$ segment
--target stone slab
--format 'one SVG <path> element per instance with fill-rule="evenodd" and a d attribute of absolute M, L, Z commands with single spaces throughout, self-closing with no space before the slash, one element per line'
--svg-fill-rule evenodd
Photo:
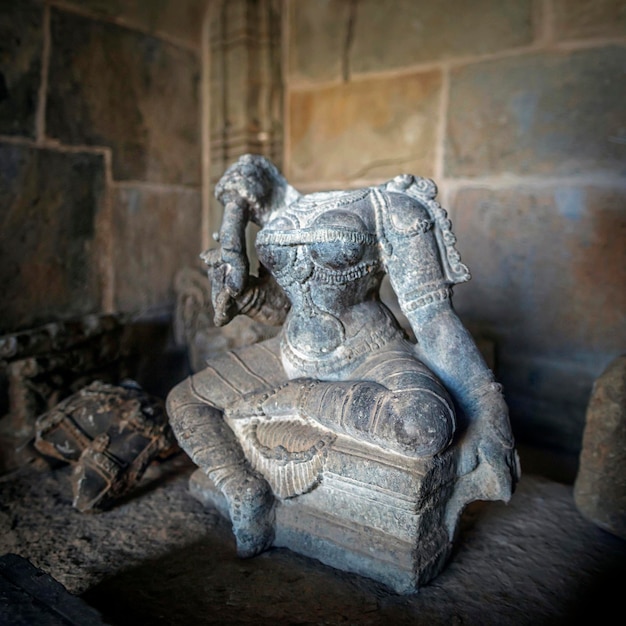
<path fill-rule="evenodd" d="M 626 2 L 622 0 L 554 0 L 554 26 L 556 37 L 563 40 L 596 37 L 622 37 L 626 35 Z"/>
<path fill-rule="evenodd" d="M 289 177 L 294 185 L 307 182 L 323 186 L 323 181 L 340 181 L 344 183 L 366 178 L 383 180 L 397 175 L 398 171 L 416 172 L 423 176 L 432 176 L 435 156 L 436 124 L 442 78 L 438 71 L 399 76 L 366 80 L 325 87 L 314 91 L 292 91 L 289 96 L 291 157 L 288 161 Z"/>
<path fill-rule="evenodd" d="M 193 190 L 151 189 L 143 187 L 125 187 L 116 189 L 113 194 L 113 227 L 115 287 L 116 308 L 123 311 L 137 311 L 173 307 L 175 299 L 174 288 L 174 278 L 177 272 L 184 267 L 201 265 L 198 256 L 201 249 L 201 205 L 200 192 Z"/>
<path fill-rule="evenodd" d="M 585 187 L 574 184 L 570 186 L 488 189 L 463 187 L 451 202 L 454 206 L 453 220 L 461 255 L 472 273 L 471 289 L 461 286 L 455 290 L 455 305 L 461 317 L 479 322 L 495 340 L 499 354 L 497 375 L 508 391 L 514 391 L 527 406 L 523 412 L 536 419 L 541 412 L 551 421 L 558 412 L 564 416 L 554 435 L 569 447 L 579 447 L 586 402 L 593 380 L 626 341 L 625 329 L 626 293 L 620 286 L 626 283 L 626 250 L 623 245 L 626 228 L 626 214 L 623 209 L 626 198 L 626 187 Z M 543 407 L 528 405 L 530 397 L 543 400 Z M 577 419 L 572 420 L 573 408 Z"/>
<path fill-rule="evenodd" d="M 623 244 L 626 233 L 626 185 L 599 187 L 572 184 L 553 187 L 461 188 L 451 203 L 454 207 L 453 221 L 460 254 L 472 273 L 471 288 L 459 287 L 455 292 L 455 307 L 465 316 L 486 321 L 506 343 L 506 348 L 538 354 L 587 353 L 613 354 L 617 345 L 626 342 L 625 325 L 626 291 L 618 287 L 626 284 L 626 249 Z"/>
<path fill-rule="evenodd" d="M 41 77 L 41 71 L 43 40 L 43 9 L 40 3 L 29 0 L 17 2 L 0 2 L 0 134 L 34 137 L 39 85 Z"/>
<path fill-rule="evenodd" d="M 531 0 L 474 0 L 470 3 L 464 0 L 441 0 L 432 3 L 409 0 L 395 0 L 392 4 L 374 0 L 360 0 L 355 11 L 353 42 L 350 48 L 350 69 L 356 73 L 381 71 L 451 58 L 491 53 L 531 44 L 534 36 L 532 16 L 533 4 Z"/>
<path fill-rule="evenodd" d="M 324 81 L 341 79 L 344 68 L 351 4 L 342 0 L 330 0 L 323 2 L 289 2 L 289 25 L 288 72 L 290 80 L 301 81 Z"/>
<path fill-rule="evenodd" d="M 195 54 L 155 38 L 112 24 L 100 22 L 52 9 L 51 14 L 51 49 L 46 116 L 47 136 L 70 145 L 110 146 L 113 152 L 113 177 L 117 180 L 136 180 L 185 185 L 200 185 L 199 59 Z"/>
<path fill-rule="evenodd" d="M 0 603 L 1 623 L 13 626 L 31 626 L 35 624 L 50 626 L 106 626 L 98 612 L 80 599 L 72 595 L 59 583 L 40 569 L 33 566 L 26 558 L 13 554 L 5 554 L 0 559 Z"/>
<path fill-rule="evenodd" d="M 66 0 L 65 4 L 109 19 L 120 20 L 149 32 L 174 37 L 195 46 L 199 45 L 204 14 L 208 5 L 207 0 L 178 0 L 174 3 L 169 0 Z"/>
<path fill-rule="evenodd" d="M 100 302 L 100 287 L 98 273 L 97 219 L 104 203 L 104 161 L 101 155 L 75 152 L 67 153 L 10 144 L 0 144 L 0 222 L 2 226 L 2 263 L 0 267 L 0 285 L 3 295 L 0 301 L 0 333 L 27 328 L 59 318 L 67 318 L 97 312 Z"/>
<path fill-rule="evenodd" d="M 476 176 L 509 173 L 524 175 L 543 175 L 614 174 L 626 176 L 626 116 L 623 68 L 626 61 L 626 47 L 609 46 L 570 52 L 549 52 L 526 55 L 467 65 L 451 72 L 450 92 L 445 155 L 445 175 L 450 176 Z"/>

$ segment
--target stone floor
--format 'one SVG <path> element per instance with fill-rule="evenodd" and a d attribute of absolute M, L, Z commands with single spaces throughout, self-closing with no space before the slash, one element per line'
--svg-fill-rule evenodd
<path fill-rule="evenodd" d="M 145 624 L 169 626 L 223 624 L 493 625 L 573 624 L 588 611 L 595 623 L 608 623 L 614 609 L 621 612 L 626 569 L 626 542 L 602 531 L 579 515 L 574 505 L 571 486 L 526 471 L 510 504 L 476 503 L 465 514 L 458 546 L 445 572 L 414 595 L 399 596 L 373 581 L 332 569 L 280 548 L 250 560 L 237 560 L 228 524 L 214 512 L 205 509 L 187 493 L 187 481 L 193 467 L 181 454 L 159 466 L 150 467 L 138 491 L 109 512 L 83 515 L 71 507 L 71 491 L 67 467 L 49 471 L 40 460 L 0 479 L 0 555 L 12 553 L 26 558 L 100 612 L 104 623 L 114 626 Z"/>

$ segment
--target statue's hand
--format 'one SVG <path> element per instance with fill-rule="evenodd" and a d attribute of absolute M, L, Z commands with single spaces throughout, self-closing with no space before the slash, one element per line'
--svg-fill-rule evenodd
<path fill-rule="evenodd" d="M 515 450 L 506 405 L 497 397 L 494 401 L 488 404 L 484 411 L 471 421 L 464 435 L 459 442 L 458 473 L 462 476 L 470 476 L 481 495 L 475 499 L 508 501 L 520 477 L 520 468 L 519 459 Z"/>
<path fill-rule="evenodd" d="M 214 323 L 218 326 L 223 326 L 232 320 L 238 313 L 237 299 L 243 292 L 247 283 L 249 272 L 249 266 L 247 258 L 243 255 L 231 252 L 222 248 L 209 250 L 201 256 L 208 266 L 208 276 L 211 284 L 212 302 L 214 309 Z"/>

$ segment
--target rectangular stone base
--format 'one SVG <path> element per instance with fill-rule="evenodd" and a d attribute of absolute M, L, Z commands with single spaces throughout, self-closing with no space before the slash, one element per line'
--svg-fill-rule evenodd
<path fill-rule="evenodd" d="M 339 439 L 328 456 L 321 482 L 309 492 L 293 498 L 277 499 L 275 511 L 275 535 L 274 546 L 287 548 L 341 570 L 353 572 L 382 582 L 399 593 L 412 593 L 439 573 L 447 560 L 452 546 L 444 522 L 445 505 L 452 487 L 452 464 L 449 457 L 402 463 L 405 459 L 396 455 L 381 454 L 372 459 L 371 453 L 361 456 L 351 441 L 343 445 Z M 214 506 L 228 519 L 228 508 L 224 497 L 204 473 L 198 469 L 190 478 L 190 492 L 206 506 Z M 367 484 L 357 476 L 367 477 Z"/>

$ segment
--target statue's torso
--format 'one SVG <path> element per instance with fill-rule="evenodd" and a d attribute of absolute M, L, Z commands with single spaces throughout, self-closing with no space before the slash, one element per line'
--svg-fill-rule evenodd
<path fill-rule="evenodd" d="M 282 345 L 283 363 L 290 377 L 313 376 L 327 379 L 342 376 L 361 362 L 365 354 L 400 336 L 401 332 L 392 316 L 377 296 L 383 274 L 370 188 L 346 192 L 331 192 L 304 196 L 268 223 L 257 236 L 257 249 L 260 260 L 270 271 L 289 297 L 293 306 L 283 329 Z"/>

